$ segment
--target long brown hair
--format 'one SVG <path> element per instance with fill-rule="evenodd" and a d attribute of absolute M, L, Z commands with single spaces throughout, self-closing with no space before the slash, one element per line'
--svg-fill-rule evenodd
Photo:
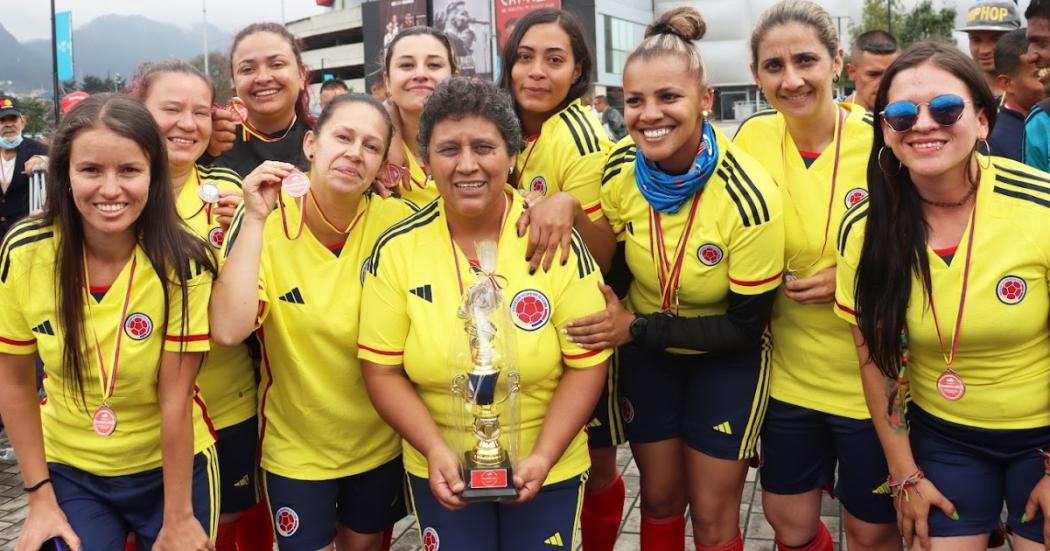
<path fill-rule="evenodd" d="M 62 375 L 76 401 L 86 407 L 83 376 L 92 369 L 85 358 L 87 343 L 84 318 L 85 278 L 83 261 L 85 253 L 83 219 L 73 200 L 70 176 L 70 163 L 73 144 L 83 131 L 104 128 L 133 141 L 139 146 L 150 162 L 150 185 L 144 210 L 133 225 L 137 240 L 159 278 L 164 295 L 163 336 L 168 334 L 171 285 L 177 286 L 181 296 L 182 322 L 179 334 L 186 336 L 188 329 L 188 282 L 201 268 L 215 274 L 214 259 L 203 241 L 191 234 L 178 215 L 169 176 L 165 144 L 151 115 L 139 101 L 119 94 L 96 94 L 79 103 L 62 118 L 51 146 L 47 190 L 47 203 L 42 218 L 60 229 L 57 245 L 55 277 L 58 321 L 63 329 L 63 352 Z"/>
<path fill-rule="evenodd" d="M 300 92 L 294 108 L 297 118 L 305 123 L 307 127 L 312 129 L 315 123 L 315 119 L 310 112 L 309 86 L 311 77 L 311 73 L 302 60 L 302 41 L 295 36 L 282 24 L 271 22 L 257 22 L 249 25 L 238 32 L 234 37 L 230 52 L 231 75 L 234 75 L 236 70 L 233 66 L 233 55 L 241 41 L 249 36 L 262 32 L 275 34 L 287 42 L 293 53 L 295 61 L 303 76 L 304 86 Z"/>

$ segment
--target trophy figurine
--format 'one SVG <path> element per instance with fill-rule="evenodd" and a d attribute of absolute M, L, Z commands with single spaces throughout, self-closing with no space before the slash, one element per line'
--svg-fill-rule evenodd
<path fill-rule="evenodd" d="M 487 242 L 477 245 L 478 254 L 482 267 L 481 275 L 466 291 L 457 316 L 462 319 L 469 339 L 470 359 L 470 371 L 453 376 L 452 392 L 471 418 L 472 432 L 464 450 L 464 479 L 466 486 L 460 497 L 466 501 L 492 501 L 516 498 L 518 494 L 512 479 L 511 456 L 500 440 L 505 437 L 500 418 L 505 408 L 513 406 L 515 397 L 520 388 L 520 375 L 512 370 L 504 374 L 508 355 L 499 351 L 497 338 L 499 316 L 504 314 L 502 292 L 498 283 L 499 276 L 492 273 L 495 263 L 495 243 Z"/>

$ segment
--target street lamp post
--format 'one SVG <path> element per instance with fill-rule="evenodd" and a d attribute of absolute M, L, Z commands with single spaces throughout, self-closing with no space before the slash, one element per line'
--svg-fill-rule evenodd
<path fill-rule="evenodd" d="M 53 71 L 53 100 L 54 122 L 57 126 L 60 116 L 59 80 L 58 73 L 57 33 L 56 26 L 55 0 L 50 0 L 51 18 L 52 55 Z"/>
<path fill-rule="evenodd" d="M 206 0 L 202 0 L 203 38 L 204 54 L 203 65 L 205 74 L 210 78 L 209 67 L 208 35 L 206 8 Z"/>

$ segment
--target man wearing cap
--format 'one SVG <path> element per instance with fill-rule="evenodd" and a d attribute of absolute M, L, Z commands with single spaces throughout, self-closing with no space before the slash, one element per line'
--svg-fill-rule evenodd
<path fill-rule="evenodd" d="M 0 236 L 1 238 L 14 223 L 28 214 L 29 202 L 29 175 L 35 167 L 47 168 L 47 148 L 44 144 L 22 136 L 25 119 L 11 98 L 1 97 L 0 102 Z"/>
<path fill-rule="evenodd" d="M 1021 22 L 1015 2 L 1011 0 L 990 0 L 978 2 L 967 11 L 966 26 L 958 30 L 967 33 L 971 56 L 981 69 L 986 81 L 996 97 L 1002 96 L 1003 91 L 997 81 L 994 60 L 994 51 L 999 38 L 1007 32 L 1021 28 Z"/>

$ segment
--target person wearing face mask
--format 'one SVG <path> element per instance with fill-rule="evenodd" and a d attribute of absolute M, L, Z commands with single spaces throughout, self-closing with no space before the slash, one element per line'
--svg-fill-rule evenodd
<path fill-rule="evenodd" d="M 11 226 L 29 213 L 29 178 L 33 170 L 39 168 L 46 168 L 48 147 L 35 140 L 23 137 L 22 133 L 26 120 L 12 98 L 2 97 L 0 101 L 0 224 L 0 237 L 6 234 Z"/>
<path fill-rule="evenodd" d="M 889 480 L 877 491 L 892 495 L 899 526 L 909 549 L 975 551 L 988 548 L 988 533 L 997 526 L 1004 507 L 1015 550 L 1041 551 L 1050 522 L 1050 461 L 1047 452 L 1050 441 L 1050 288 L 1050 226 L 1046 225 L 1050 175 L 1005 158 L 986 156 L 984 141 L 996 123 L 997 103 L 979 68 L 949 43 L 923 42 L 910 46 L 886 73 L 875 100 L 878 116 L 867 174 L 871 196 L 851 209 L 842 220 L 836 241 L 838 268 L 835 313 L 851 326 L 868 408 L 889 466 Z"/>

